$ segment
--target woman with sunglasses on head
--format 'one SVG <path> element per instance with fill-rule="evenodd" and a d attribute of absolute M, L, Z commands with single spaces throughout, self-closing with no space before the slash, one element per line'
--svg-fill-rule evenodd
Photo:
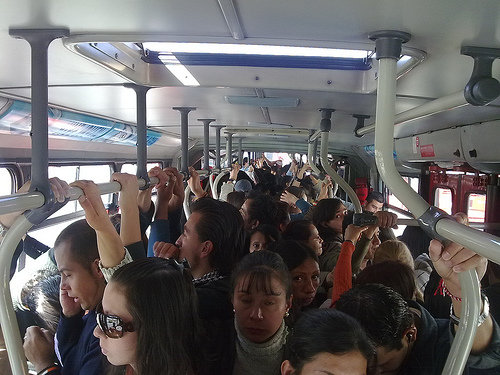
<path fill-rule="evenodd" d="M 171 259 L 147 258 L 127 264 L 115 271 L 104 292 L 102 307 L 103 313 L 97 313 L 97 326 L 94 331 L 94 335 L 99 338 L 102 351 L 110 363 L 116 366 L 111 373 L 124 373 L 127 365 L 132 369 L 133 374 L 142 375 L 164 374 L 171 375 L 193 375 L 198 373 L 201 363 L 200 349 L 201 345 L 196 293 L 192 284 L 192 278 L 186 264 Z"/>

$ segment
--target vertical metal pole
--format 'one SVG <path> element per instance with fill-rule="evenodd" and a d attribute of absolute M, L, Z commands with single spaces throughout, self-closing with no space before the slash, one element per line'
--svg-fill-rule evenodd
<path fill-rule="evenodd" d="M 241 137 L 239 138 L 238 139 L 238 162 L 241 166 L 243 163 L 243 155 L 242 142 L 243 138 Z"/>
<path fill-rule="evenodd" d="M 204 125 L 204 169 L 208 171 L 210 170 L 209 163 L 209 127 L 211 122 L 215 121 L 215 119 L 198 119 L 198 121 L 202 121 Z"/>
<path fill-rule="evenodd" d="M 174 107 L 171 109 L 178 110 L 181 114 L 181 149 L 182 153 L 181 154 L 181 171 L 185 176 L 189 176 L 188 165 L 189 167 L 188 152 L 188 116 L 189 112 L 197 109 L 194 107 Z"/>
<path fill-rule="evenodd" d="M 226 133 L 227 135 L 226 152 L 227 166 L 230 167 L 231 167 L 232 161 L 232 139 L 233 133 Z"/>
<path fill-rule="evenodd" d="M 220 144 L 221 138 L 221 129 L 225 126 L 217 125 L 212 126 L 216 129 L 216 153 L 215 166 L 217 170 L 221 170 L 221 142 Z"/>
<path fill-rule="evenodd" d="M 41 29 L 19 29 L 11 28 L 8 33 L 14 37 L 24 39 L 31 45 L 31 74 L 32 88 L 31 92 L 32 104 L 32 123 L 31 132 L 32 142 L 31 191 L 38 191 L 42 193 L 46 201 L 52 196 L 48 179 L 48 47 L 54 39 L 69 36 L 69 29 L 65 28 Z M 2 284 L 7 301 L 0 311 L 3 333 L 12 370 L 14 375 L 28 374 L 24 354 L 10 295 L 9 290 L 9 281 L 7 264 L 2 265 Z M 23 217 L 25 225 L 21 227 L 22 234 L 16 232 L 16 244 L 31 226 Z M 12 259 L 13 251 L 7 255 Z"/>
<path fill-rule="evenodd" d="M 137 127 L 137 170 L 136 175 L 139 179 L 143 179 L 147 182 L 142 189 L 147 189 L 149 185 L 149 178 L 147 172 L 147 118 L 146 114 L 147 110 L 146 101 L 146 94 L 150 88 L 134 84 L 126 84 L 123 86 L 135 90 L 137 101 L 137 113 L 136 117 Z"/>

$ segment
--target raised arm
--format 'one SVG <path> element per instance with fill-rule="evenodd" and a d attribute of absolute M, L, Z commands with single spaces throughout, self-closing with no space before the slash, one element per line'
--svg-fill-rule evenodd
<path fill-rule="evenodd" d="M 436 270 L 443 279 L 445 289 L 452 299 L 454 315 L 459 318 L 461 310 L 461 303 L 462 293 L 458 277 L 458 273 L 472 269 L 476 270 L 480 281 L 486 272 L 487 261 L 486 258 L 482 257 L 470 250 L 456 243 L 451 243 L 444 245 L 440 242 L 436 240 L 432 240 L 429 247 L 429 254 Z M 472 347 L 471 353 L 480 353 L 487 349 L 492 338 L 493 330 L 493 324 L 491 316 L 488 316 L 484 322 L 478 327 Z"/>
<path fill-rule="evenodd" d="M 127 246 L 137 242 L 141 241 L 141 235 L 138 202 L 138 197 L 139 191 L 137 177 L 134 175 L 116 172 L 112 176 L 112 180 L 120 183 L 121 187 L 119 198 L 119 203 L 121 215 L 120 235 L 123 245 Z"/>
<path fill-rule="evenodd" d="M 71 184 L 71 186 L 77 187 L 83 190 L 84 194 L 79 199 L 79 203 L 85 211 L 86 220 L 91 227 L 96 231 L 97 237 L 98 249 L 101 263 L 104 268 L 110 268 L 119 264 L 125 258 L 125 252 L 122 241 L 110 220 L 102 202 L 97 185 L 91 181 L 80 180 Z"/>

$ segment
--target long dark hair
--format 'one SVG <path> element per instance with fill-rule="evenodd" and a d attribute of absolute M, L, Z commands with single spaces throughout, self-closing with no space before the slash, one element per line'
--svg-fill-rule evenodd
<path fill-rule="evenodd" d="M 375 350 L 369 339 L 359 323 L 353 318 L 344 313 L 334 309 L 319 309 L 305 313 L 296 323 L 292 334 L 288 339 L 286 348 L 285 359 L 289 360 L 296 373 L 300 373 L 304 365 L 310 361 L 317 355 L 321 353 L 339 354 L 339 355 L 354 351 L 360 352 L 370 366 L 374 360 Z M 367 373 L 370 374 L 369 368 Z"/>
<path fill-rule="evenodd" d="M 202 365 L 202 356 L 200 355 L 201 341 L 200 323 L 198 315 L 198 302 L 190 271 L 174 264 L 172 260 L 158 258 L 144 258 L 125 265 L 115 272 L 110 282 L 116 283 L 124 288 L 128 309 L 133 318 L 133 325 L 138 334 L 136 354 L 138 375 L 154 375 L 159 374 L 172 375 L 197 373 Z"/>
<path fill-rule="evenodd" d="M 337 211 L 343 203 L 339 199 L 335 198 L 330 198 L 328 199 L 323 199 L 319 201 L 313 210 L 313 214 L 312 219 L 314 224 L 317 228 L 324 227 L 323 223 L 334 219 Z"/>

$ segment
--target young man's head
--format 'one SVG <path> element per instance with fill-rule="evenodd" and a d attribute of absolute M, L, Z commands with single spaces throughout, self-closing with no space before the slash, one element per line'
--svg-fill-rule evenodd
<path fill-rule="evenodd" d="M 367 284 L 355 287 L 342 295 L 334 306 L 339 310 L 353 317 L 359 321 L 371 340 L 375 344 L 377 351 L 377 365 L 382 372 L 388 374 L 397 374 L 411 352 L 413 345 L 417 338 L 417 330 L 414 324 L 414 318 L 407 304 L 399 294 L 392 289 L 379 284 Z"/>
<path fill-rule="evenodd" d="M 375 213 L 379 211 L 383 208 L 384 202 L 385 202 L 383 194 L 373 191 L 368 194 L 368 195 L 364 203 L 363 204 L 363 210 L 366 212 L 370 212 Z"/>
<path fill-rule="evenodd" d="M 55 242 L 54 249 L 54 253 L 58 269 L 61 274 L 61 280 L 60 289 L 76 302 L 79 303 L 82 309 L 87 310 L 93 309 L 101 302 L 105 285 L 104 278 L 99 268 L 99 255 L 97 247 L 97 240 L 95 231 L 89 226 L 85 220 L 80 220 L 71 224 L 60 233 Z"/>
<path fill-rule="evenodd" d="M 256 192 L 251 192 L 246 200 L 240 210 L 241 215 L 243 218 L 245 229 L 249 231 L 256 228 L 258 225 L 267 224 L 277 226 L 276 220 L 277 212 L 277 208 L 276 204 L 269 195 Z"/>
<path fill-rule="evenodd" d="M 194 278 L 200 277 L 209 272 L 216 270 L 224 275 L 229 274 L 236 263 L 243 254 L 245 246 L 245 237 L 242 218 L 237 209 L 228 203 L 208 198 L 203 198 L 193 203 L 191 207 L 192 213 L 184 227 L 184 231 L 175 243 L 179 248 L 179 258 L 185 258 L 189 261 Z"/>

